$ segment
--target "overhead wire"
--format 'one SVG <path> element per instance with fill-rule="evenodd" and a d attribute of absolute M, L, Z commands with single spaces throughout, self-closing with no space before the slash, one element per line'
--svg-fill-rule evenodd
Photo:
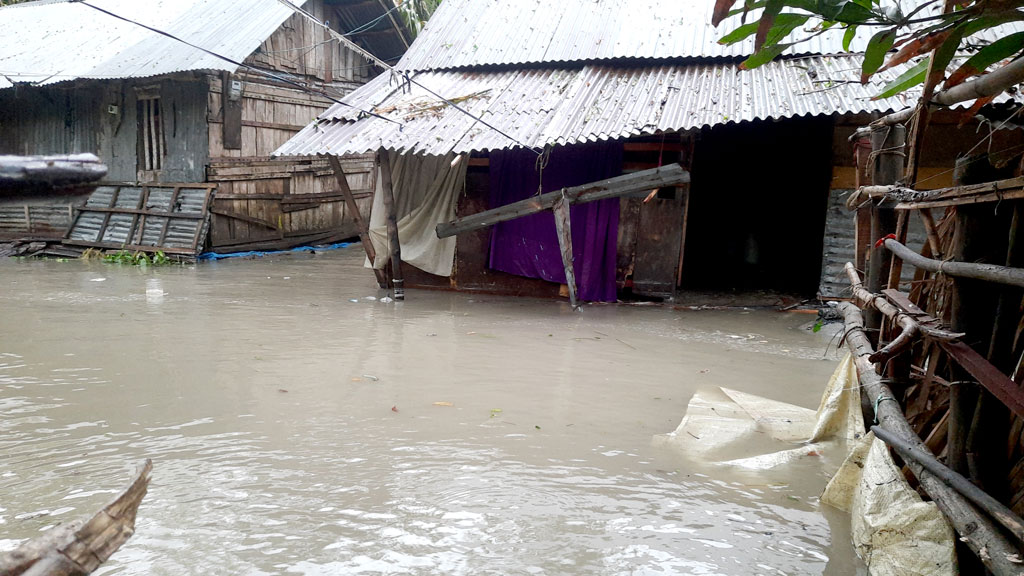
<path fill-rule="evenodd" d="M 400 0 L 390 9 L 380 16 L 371 21 L 366 23 L 347 32 L 342 36 L 349 36 L 354 35 L 371 28 L 402 6 L 406 0 Z"/>
<path fill-rule="evenodd" d="M 365 110 L 336 98 L 325 91 L 312 88 L 301 82 L 290 79 L 283 75 L 267 71 L 232 59 L 182 39 L 170 33 L 131 19 L 94 5 L 85 0 L 69 0 L 70 2 L 81 4 L 122 21 L 138 26 L 181 43 L 238 67 L 296 87 L 304 91 L 320 95 L 337 104 L 349 107 L 371 116 L 393 123 L 402 125 L 402 123 L 371 111 Z"/>
<path fill-rule="evenodd" d="M 406 72 L 401 72 L 366 50 L 348 38 L 332 29 L 313 15 L 299 6 L 293 4 L 287 0 L 278 0 L 278 2 L 323 28 L 351 49 L 368 59 L 375 62 L 390 73 L 400 76 L 404 81 L 415 85 L 453 108 L 513 142 L 534 153 L 539 157 L 543 154 L 543 150 L 529 145 L 512 136 L 478 116 L 473 114 L 456 103 L 443 96 L 416 80 Z"/>

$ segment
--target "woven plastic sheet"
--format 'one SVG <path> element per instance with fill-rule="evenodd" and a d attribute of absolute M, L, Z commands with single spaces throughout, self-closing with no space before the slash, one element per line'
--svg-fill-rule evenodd
<path fill-rule="evenodd" d="M 861 414 L 860 391 L 855 365 L 848 354 L 833 373 L 817 411 L 725 388 L 698 392 L 691 400 L 685 415 L 675 432 L 654 437 L 654 443 L 676 449 L 697 462 L 768 472 L 798 459 L 823 455 L 834 457 L 821 459 L 823 467 L 840 458 L 845 458 L 828 484 L 821 498 L 822 502 L 850 513 L 853 540 L 858 553 L 874 576 L 914 575 L 943 576 L 956 574 L 953 532 L 933 502 L 924 502 L 908 484 L 883 443 L 865 432 Z"/>
<path fill-rule="evenodd" d="M 431 274 L 448 277 L 452 274 L 456 243 L 456 237 L 439 239 L 435 231 L 436 225 L 455 219 L 457 197 L 464 189 L 467 163 L 464 159 L 453 166 L 455 155 L 437 156 L 423 156 L 403 155 L 388 152 L 390 160 L 393 191 L 402 261 Z M 381 191 L 381 179 L 378 175 L 369 224 L 369 234 L 376 252 L 375 263 L 365 262 L 365 266 L 383 269 L 387 264 L 390 253 L 387 229 L 387 216 Z"/>

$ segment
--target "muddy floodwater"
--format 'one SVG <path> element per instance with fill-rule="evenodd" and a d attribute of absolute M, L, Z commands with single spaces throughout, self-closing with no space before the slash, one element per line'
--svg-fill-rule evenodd
<path fill-rule="evenodd" d="M 725 386 L 815 409 L 837 359 L 827 337 L 806 330 L 814 315 L 758 310 L 697 311 L 661 306 L 594 305 L 574 314 L 562 302 L 412 290 L 404 303 L 383 302 L 356 246 L 335 251 L 145 269 L 90 262 L 0 260 L 0 550 L 57 524 L 94 512 L 126 484 L 138 460 L 153 458 L 153 482 L 140 510 L 136 534 L 97 574 L 730 574 L 863 574 L 849 543 L 848 516 L 817 503 L 827 478 L 821 459 L 811 455 L 769 476 L 688 461 L 670 448 L 652 445 L 652 437 L 676 429 L 695 390 Z"/>

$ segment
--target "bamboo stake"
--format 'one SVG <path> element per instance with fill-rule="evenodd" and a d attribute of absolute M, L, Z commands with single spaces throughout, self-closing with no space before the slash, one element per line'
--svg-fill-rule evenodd
<path fill-rule="evenodd" d="M 1000 528 L 987 517 L 980 514 L 969 501 L 917 462 L 911 460 L 906 463 L 964 542 L 996 576 L 1019 576 L 1021 569 L 1018 550 L 1000 533 Z M 876 372 L 875 367 L 868 359 L 874 352 L 864 330 L 863 317 L 859 308 L 852 303 L 842 302 L 837 307 L 844 317 L 846 329 L 846 342 L 854 357 L 860 383 L 875 408 L 875 416 L 881 427 L 897 435 L 919 450 L 927 453 L 927 448 L 909 425 L 891 391 Z"/>

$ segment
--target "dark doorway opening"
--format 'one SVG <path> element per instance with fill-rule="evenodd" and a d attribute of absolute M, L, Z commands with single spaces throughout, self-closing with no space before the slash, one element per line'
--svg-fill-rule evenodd
<path fill-rule="evenodd" d="M 816 293 L 820 277 L 824 227 L 831 172 L 831 152 L 833 123 L 831 118 L 796 118 L 792 119 L 726 125 L 704 130 L 695 146 L 682 278 L 683 289 L 739 292 L 763 290 L 791 294 L 812 296 Z"/>

